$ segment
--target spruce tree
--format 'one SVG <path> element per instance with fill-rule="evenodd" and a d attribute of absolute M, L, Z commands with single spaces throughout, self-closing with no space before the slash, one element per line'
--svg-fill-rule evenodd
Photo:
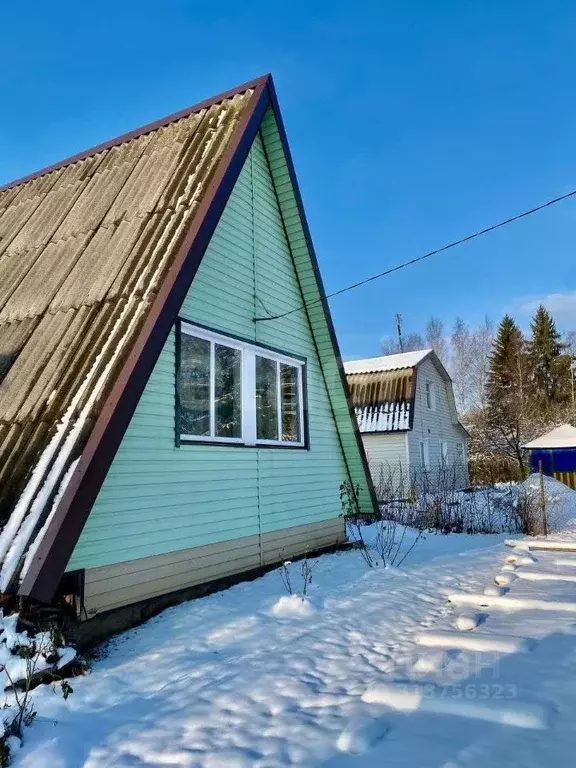
<path fill-rule="evenodd" d="M 497 452 L 504 453 L 517 463 L 521 474 L 524 474 L 524 459 L 522 447 L 526 409 L 526 356 L 525 343 L 520 329 L 510 315 L 505 315 L 498 328 L 489 361 L 489 369 L 486 387 L 486 425 L 490 443 Z"/>
<path fill-rule="evenodd" d="M 536 311 L 531 324 L 531 338 L 529 345 L 528 361 L 530 370 L 531 394 L 537 408 L 546 409 L 550 404 L 565 402 L 569 394 L 570 380 L 570 358 L 565 352 L 565 347 L 551 315 L 544 306 L 540 305 Z"/>

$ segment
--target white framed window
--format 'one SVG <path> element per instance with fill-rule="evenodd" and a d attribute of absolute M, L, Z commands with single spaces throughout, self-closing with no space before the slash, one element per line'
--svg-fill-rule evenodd
<path fill-rule="evenodd" d="M 419 444 L 420 456 L 420 462 L 422 467 L 426 470 L 430 470 L 430 464 L 429 445 L 428 440 L 421 440 Z"/>
<path fill-rule="evenodd" d="M 444 440 L 440 442 L 441 454 L 441 458 L 442 466 L 447 468 L 449 460 L 449 446 L 448 441 Z"/>
<path fill-rule="evenodd" d="M 304 362 L 248 342 L 231 338 L 182 321 L 180 326 L 179 349 L 178 391 L 179 395 L 178 424 L 180 439 L 184 441 L 228 443 L 252 446 L 258 445 L 304 447 L 304 404 L 303 400 Z"/>
<path fill-rule="evenodd" d="M 466 463 L 466 454 L 465 445 L 463 441 L 458 441 L 455 445 L 456 460 L 461 465 Z"/>

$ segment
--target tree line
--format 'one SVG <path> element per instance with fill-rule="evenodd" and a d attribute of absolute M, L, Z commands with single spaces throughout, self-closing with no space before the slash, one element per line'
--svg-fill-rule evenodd
<path fill-rule="evenodd" d="M 434 349 L 452 377 L 458 411 L 471 436 L 469 450 L 472 480 L 492 482 L 526 476 L 528 469 L 523 445 L 544 432 L 562 423 L 576 423 L 574 364 L 576 357 L 576 332 L 560 333 L 550 312 L 541 304 L 531 320 L 529 333 L 525 334 L 511 315 L 505 314 L 497 328 L 488 316 L 481 325 L 471 327 L 458 317 L 448 334 L 442 319 L 430 317 L 424 335 L 417 333 L 402 334 L 400 322 L 397 337 L 386 337 L 382 344 L 382 354 L 389 354 L 426 348 Z"/>

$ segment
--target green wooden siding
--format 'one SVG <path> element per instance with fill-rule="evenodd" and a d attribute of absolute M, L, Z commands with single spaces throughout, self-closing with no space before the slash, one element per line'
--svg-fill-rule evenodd
<path fill-rule="evenodd" d="M 359 499 L 362 510 L 366 512 L 375 512 L 375 499 L 368 486 L 365 468 L 358 445 L 355 417 L 351 416 L 342 381 L 343 375 L 339 369 L 323 306 L 320 297 L 318 282 L 311 259 L 303 222 L 300 215 L 284 152 L 273 111 L 269 109 L 264 118 L 261 129 L 267 157 L 293 261 L 307 308 L 308 321 L 312 329 L 317 353 L 328 392 L 332 412 L 337 424 L 340 442 L 344 454 L 349 477 L 360 492 Z M 283 323 L 284 319 L 275 322 Z"/>
<path fill-rule="evenodd" d="M 69 569 L 96 567 L 327 520 L 340 514 L 339 484 L 350 475 L 365 488 L 365 478 L 333 352 L 321 304 L 307 312 L 299 311 L 279 321 L 254 322 L 254 317 L 269 313 L 276 314 L 301 305 L 303 295 L 317 296 L 318 290 L 293 213 L 273 125 L 268 118 L 258 134 L 181 311 L 181 317 L 307 358 L 310 450 L 251 448 L 174 444 L 174 331 L 168 339 L 143 394 L 69 564 Z M 338 390 L 330 403 L 327 387 Z M 340 436 L 336 430 L 333 413 L 340 423 Z M 342 445 L 348 454 L 345 462 Z"/>

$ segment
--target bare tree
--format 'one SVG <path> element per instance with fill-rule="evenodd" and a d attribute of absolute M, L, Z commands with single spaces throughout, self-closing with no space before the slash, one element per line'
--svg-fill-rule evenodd
<path fill-rule="evenodd" d="M 469 399 L 469 409 L 485 408 L 485 398 L 486 386 L 489 370 L 489 360 L 495 335 L 495 326 L 490 317 L 486 316 L 483 323 L 473 330 L 470 341 L 470 375 L 469 384 L 470 388 Z"/>
<path fill-rule="evenodd" d="M 426 339 L 419 332 L 402 333 L 402 317 L 398 315 L 395 318 L 398 330 L 397 335 L 388 335 L 383 338 L 381 344 L 381 354 L 388 355 L 419 350 L 429 347 L 433 349 L 450 372 L 454 385 L 454 391 L 457 407 L 460 414 L 465 415 L 484 407 L 489 354 L 490 355 L 495 333 L 494 324 L 489 317 L 476 327 L 470 327 L 460 318 L 456 318 L 449 340 L 446 335 L 443 319 L 432 316 L 426 325 Z M 576 349 L 576 333 L 574 333 L 574 344 Z"/>
<path fill-rule="evenodd" d="M 468 327 L 461 317 L 457 317 L 454 323 L 451 336 L 451 346 L 450 373 L 453 380 L 455 398 L 458 410 L 462 413 L 466 412 L 468 408 L 468 394 L 470 363 L 470 332 Z"/>
<path fill-rule="evenodd" d="M 397 337 L 391 336 L 386 336 L 382 339 L 381 346 L 381 353 L 384 355 L 388 355 L 424 349 L 426 345 L 420 333 L 408 333 L 402 337 L 402 347 Z"/>
<path fill-rule="evenodd" d="M 449 350 L 445 334 L 444 322 L 440 318 L 432 316 L 429 320 L 426 327 L 426 336 L 427 346 L 434 350 L 444 365 L 448 367 L 449 359 Z"/>
<path fill-rule="evenodd" d="M 470 329 L 461 318 L 457 318 L 454 324 L 451 337 L 451 349 L 450 372 L 453 379 L 455 396 L 458 409 L 461 414 L 467 414 L 484 408 L 486 387 L 489 365 L 489 358 L 494 337 L 494 325 L 491 319 L 486 317 L 483 323 L 476 328 Z"/>
<path fill-rule="evenodd" d="M 565 335 L 564 342 L 566 346 L 566 349 L 573 359 L 576 359 L 576 330 L 570 330 Z"/>

